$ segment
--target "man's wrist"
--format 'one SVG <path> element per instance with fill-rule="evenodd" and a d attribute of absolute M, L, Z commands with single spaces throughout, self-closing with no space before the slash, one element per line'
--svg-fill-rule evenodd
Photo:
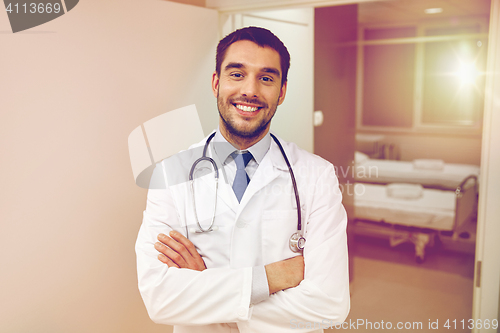
<path fill-rule="evenodd" d="M 266 265 L 265 268 L 269 289 L 269 295 L 273 294 L 281 290 L 291 287 L 287 285 L 286 281 L 283 277 L 284 273 L 285 274 L 282 263 L 281 261 Z"/>
<path fill-rule="evenodd" d="M 256 304 L 261 302 L 267 299 L 270 295 L 268 281 L 266 271 L 264 266 L 256 266 L 252 268 L 252 283 L 251 300 L 251 304 Z"/>
<path fill-rule="evenodd" d="M 303 256 L 300 255 L 292 258 L 280 261 L 266 265 L 265 267 L 269 288 L 269 294 L 277 293 L 275 292 L 298 286 L 304 277 L 304 265 Z"/>

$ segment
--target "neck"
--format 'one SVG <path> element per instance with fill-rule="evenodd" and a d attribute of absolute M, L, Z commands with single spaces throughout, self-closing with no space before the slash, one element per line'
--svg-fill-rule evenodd
<path fill-rule="evenodd" d="M 256 136 L 246 137 L 239 136 L 232 133 L 222 126 L 220 126 L 220 131 L 223 137 L 236 148 L 240 150 L 245 150 L 252 146 L 258 142 L 269 132 L 269 127 L 264 131 Z"/>

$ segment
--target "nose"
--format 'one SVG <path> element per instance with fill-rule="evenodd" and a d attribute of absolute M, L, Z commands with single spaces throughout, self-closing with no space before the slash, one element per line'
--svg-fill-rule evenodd
<path fill-rule="evenodd" d="M 252 98 L 257 97 L 258 97 L 259 93 L 259 89 L 258 80 L 257 78 L 250 77 L 246 77 L 248 78 L 242 82 L 240 93 L 244 96 Z"/>

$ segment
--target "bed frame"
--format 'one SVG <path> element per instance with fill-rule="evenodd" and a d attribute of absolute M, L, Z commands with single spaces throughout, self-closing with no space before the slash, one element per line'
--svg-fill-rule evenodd
<path fill-rule="evenodd" d="M 389 238 L 390 244 L 393 247 L 406 242 L 410 242 L 414 244 L 415 248 L 415 260 L 419 263 L 423 262 L 425 258 L 425 250 L 427 246 L 433 246 L 437 237 L 439 237 L 439 231 L 451 233 L 455 241 L 463 230 L 462 228 L 465 223 L 476 217 L 477 213 L 478 192 L 477 188 L 478 180 L 476 175 L 470 175 L 463 180 L 455 190 L 455 208 L 453 226 L 449 230 L 426 228 L 419 226 L 411 226 L 406 224 L 388 223 L 383 219 L 378 221 L 354 217 L 354 233 L 370 236 L 381 236 L 384 238 Z"/>

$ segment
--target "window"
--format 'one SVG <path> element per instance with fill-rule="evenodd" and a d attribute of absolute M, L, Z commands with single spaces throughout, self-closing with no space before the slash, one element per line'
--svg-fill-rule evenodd
<path fill-rule="evenodd" d="M 457 40 L 429 43 L 424 44 L 424 71 L 422 115 L 421 120 L 422 124 L 458 125 L 471 126 L 477 125 L 481 118 L 481 112 L 483 105 L 484 77 L 485 65 L 483 41 L 474 39 L 461 39 Z M 476 34 L 480 32 L 480 26 L 450 29 L 432 29 L 426 30 L 426 36 L 468 34 Z"/>
<path fill-rule="evenodd" d="M 486 23 L 476 21 L 459 24 L 417 24 L 404 26 L 380 27 L 362 27 L 360 31 L 358 73 L 358 112 L 357 123 L 358 129 L 372 129 L 415 131 L 451 128 L 480 130 L 484 95 L 484 75 L 486 63 Z"/>
<path fill-rule="evenodd" d="M 363 124 L 369 126 L 412 127 L 413 96 L 415 73 L 414 75 L 415 44 L 390 44 L 388 45 L 368 45 L 364 46 L 363 79 Z M 413 26 L 387 29 L 366 29 L 364 35 L 365 40 L 372 40 L 393 38 L 416 37 L 416 30 Z"/>

